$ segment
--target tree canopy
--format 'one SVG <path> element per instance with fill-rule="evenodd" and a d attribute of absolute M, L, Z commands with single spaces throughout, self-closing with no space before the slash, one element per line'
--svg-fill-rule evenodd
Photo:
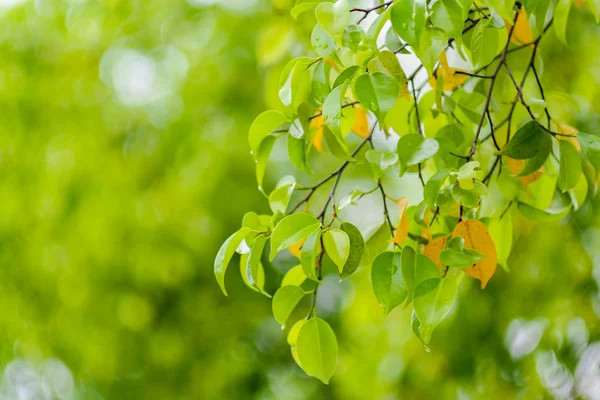
<path fill-rule="evenodd" d="M 600 168 L 600 138 L 592 131 L 580 131 L 565 115 L 565 108 L 580 112 L 579 103 L 568 93 L 553 86 L 540 53 L 558 43 L 568 46 L 569 16 L 572 7 L 583 7 L 598 21 L 598 5 L 593 1 L 574 3 L 570 0 L 546 1 L 396 0 L 360 7 L 347 0 L 331 2 L 298 1 L 290 12 L 293 18 L 314 23 L 310 38 L 311 50 L 292 60 L 283 68 L 276 88 L 281 106 L 258 115 L 249 130 L 248 142 L 255 161 L 258 186 L 270 204 L 270 214 L 246 213 L 239 230 L 226 239 L 215 260 L 214 273 L 225 295 L 225 271 L 236 250 L 240 255 L 240 273 L 248 287 L 272 299 L 273 316 L 286 332 L 293 359 L 308 374 L 327 384 L 334 376 L 339 355 L 335 330 L 318 314 L 318 299 L 327 276 L 335 273 L 343 280 L 367 270 L 373 295 L 385 316 L 398 307 L 411 310 L 411 330 L 427 349 L 437 327 L 451 314 L 458 297 L 472 295 L 461 287 L 464 280 L 478 279 L 481 291 L 493 280 L 499 267 L 509 272 L 516 225 L 525 220 L 543 223 L 569 222 L 578 214 L 591 214 Z M 282 141 L 294 172 L 281 177 L 273 189 L 265 190 L 264 182 L 271 152 Z M 269 291 L 264 265 L 272 262 L 285 249 L 296 258 L 296 265 Z M 295 312 L 305 297 L 312 299 L 304 314 Z M 373 224 L 365 226 L 363 213 L 379 216 Z M 369 207 L 358 207 L 368 200 Z"/>

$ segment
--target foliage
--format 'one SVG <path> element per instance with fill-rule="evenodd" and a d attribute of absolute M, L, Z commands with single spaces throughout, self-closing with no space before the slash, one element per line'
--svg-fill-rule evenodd
<path fill-rule="evenodd" d="M 273 300 L 273 312 L 283 326 L 304 295 L 312 296 L 312 304 L 291 330 L 297 338 L 290 341 L 295 361 L 306 373 L 328 383 L 335 370 L 338 344 L 329 324 L 317 316 L 316 302 L 330 263 L 344 280 L 358 267 L 370 270 L 373 291 L 385 315 L 400 305 L 413 310 L 413 332 L 427 346 L 435 329 L 448 315 L 457 298 L 465 274 L 480 281 L 482 290 L 494 276 L 498 262 L 504 263 L 511 253 L 512 229 L 491 229 L 516 217 L 514 209 L 531 221 L 560 221 L 589 202 L 596 193 L 600 139 L 592 133 L 579 133 L 553 112 L 558 108 L 578 105 L 569 95 L 542 84 L 541 49 L 558 40 L 566 43 L 567 21 L 572 2 L 524 1 L 401 0 L 382 2 L 371 7 L 354 7 L 350 1 L 310 2 L 299 0 L 290 13 L 297 19 L 312 13 L 316 21 L 311 37 L 314 58 L 301 57 L 291 60 L 282 71 L 278 92 L 283 108 L 262 112 L 250 127 L 249 140 L 256 165 L 260 190 L 274 141 L 287 140 L 288 156 L 300 177 L 318 170 L 309 162 L 315 151 L 339 159 L 337 168 L 313 184 L 303 185 L 290 175 L 283 178 L 268 197 L 273 214 L 260 216 L 266 223 L 253 226 L 245 224 L 222 247 L 215 262 L 215 272 L 225 294 L 224 271 L 234 248 L 245 258 L 269 262 L 286 249 L 297 254 L 306 279 L 278 290 Z M 341 214 L 341 209 L 368 196 L 379 197 L 382 221 L 371 231 L 353 226 L 350 213 Z M 416 175 L 423 186 L 420 200 L 409 205 L 408 197 L 392 198 L 387 187 Z M 370 170 L 374 178 L 371 189 L 363 191 L 357 186 L 339 189 L 344 175 L 349 168 Z M 253 278 L 260 264 L 241 270 L 251 287 L 269 295 Z M 316 192 L 328 187 L 328 194 L 316 209 L 313 200 Z M 406 56 L 419 63 L 411 71 L 398 59 Z M 524 88 L 532 80 L 538 93 L 526 95 Z M 396 220 L 390 211 L 391 203 L 398 203 L 399 212 Z M 594 2 L 584 4 L 598 18 Z M 368 115 L 368 129 L 358 115 Z"/>

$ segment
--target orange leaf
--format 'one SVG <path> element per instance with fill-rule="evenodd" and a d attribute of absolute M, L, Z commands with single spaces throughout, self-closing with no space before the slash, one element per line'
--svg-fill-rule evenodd
<path fill-rule="evenodd" d="M 443 51 L 440 56 L 440 68 L 436 71 L 435 76 L 430 77 L 429 82 L 433 89 L 437 88 L 436 87 L 437 81 L 436 77 L 440 77 L 440 70 L 444 80 L 444 86 L 443 88 L 445 91 L 452 90 L 458 86 L 462 85 L 468 77 L 466 75 L 456 74 L 457 69 L 453 68 L 449 66 L 447 60 L 446 51 Z"/>
<path fill-rule="evenodd" d="M 338 67 L 336 63 L 332 60 L 328 58 L 324 58 L 324 61 L 331 65 L 331 66 L 336 72 L 340 72 Z"/>
<path fill-rule="evenodd" d="M 398 228 L 394 237 L 389 241 L 400 245 L 405 241 L 408 236 L 409 228 L 409 224 L 408 217 L 405 211 L 408 205 L 408 197 L 402 197 L 397 200 L 397 203 L 399 208 L 400 218 Z"/>
<path fill-rule="evenodd" d="M 423 254 L 432 260 L 440 270 L 442 273 L 445 267 L 439 259 L 440 254 L 446 247 L 447 241 L 450 235 L 445 235 L 447 236 L 442 236 L 429 241 L 429 243 L 424 247 Z"/>
<path fill-rule="evenodd" d="M 496 270 L 497 262 L 497 254 L 495 246 L 486 226 L 478 220 L 467 220 L 459 223 L 455 228 L 452 235 L 454 237 L 463 237 L 465 248 L 474 249 L 487 257 L 472 266 L 462 269 L 465 273 L 481 281 L 481 288 L 484 289 Z"/>
<path fill-rule="evenodd" d="M 525 166 L 526 160 L 520 160 L 509 158 L 507 158 L 507 164 L 509 169 L 513 175 L 518 175 Z M 530 184 L 536 181 L 541 177 L 542 173 L 542 168 L 539 170 L 534 172 L 528 175 L 519 177 L 518 178 L 523 184 L 526 188 Z"/>
<path fill-rule="evenodd" d="M 524 8 L 521 8 L 513 32 L 511 39 L 511 43 L 518 45 L 529 43 L 533 42 L 533 37 L 527 14 Z M 506 28 L 509 32 L 511 28 L 511 24 L 506 24 Z"/>
<path fill-rule="evenodd" d="M 288 249 L 291 254 L 299 259 L 301 258 L 301 248 L 304 243 L 304 240 L 301 240 L 301 241 L 290 247 Z"/>
<path fill-rule="evenodd" d="M 363 108 L 359 107 L 355 107 L 355 118 L 352 127 L 352 131 L 358 136 L 363 138 L 367 138 L 369 134 L 369 127 L 368 122 L 367 115 Z"/>
<path fill-rule="evenodd" d="M 318 116 L 312 119 L 310 126 L 312 127 L 316 127 L 318 128 L 314 135 L 312 140 L 313 144 L 314 147 L 321 153 L 322 153 L 323 131 L 324 121 L 321 114 Z"/>

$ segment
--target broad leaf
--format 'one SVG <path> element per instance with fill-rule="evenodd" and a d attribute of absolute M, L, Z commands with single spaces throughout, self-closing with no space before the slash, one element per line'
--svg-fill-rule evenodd
<path fill-rule="evenodd" d="M 402 274 L 401 253 L 384 252 L 374 260 L 371 273 L 372 284 L 375 295 L 380 305 L 384 310 L 385 315 L 406 300 L 408 294 L 407 287 Z"/>
<path fill-rule="evenodd" d="M 544 132 L 537 121 L 530 121 L 519 129 L 511 139 L 509 143 L 500 151 L 500 154 L 519 160 L 529 159 L 536 156 L 545 140 L 543 135 L 548 135 L 548 133 Z"/>
<path fill-rule="evenodd" d="M 558 182 L 558 187 L 564 192 L 576 186 L 582 175 L 582 163 L 579 153 L 572 143 L 566 140 L 559 140 L 560 148 L 560 161 Z"/>
<path fill-rule="evenodd" d="M 238 246 L 250 232 L 250 228 L 243 228 L 230 236 L 223 244 L 219 250 L 215 259 L 214 266 L 214 273 L 218 283 L 226 297 L 227 295 L 224 280 L 226 271 L 229 263 Z"/>
<path fill-rule="evenodd" d="M 307 374 L 315 377 L 327 384 L 335 371 L 337 363 L 337 356 L 338 350 L 337 341 L 334 333 L 330 326 L 323 320 L 315 317 L 310 319 L 302 325 L 298 333 L 296 344 L 295 346 L 297 353 L 299 365 Z"/>
<path fill-rule="evenodd" d="M 473 277 L 481 281 L 481 289 L 485 288 L 488 282 L 495 272 L 497 263 L 497 255 L 495 246 L 486 226 L 482 222 L 475 220 L 467 220 L 459 223 L 455 228 L 452 235 L 454 238 L 459 237 L 464 238 L 464 247 L 468 249 L 472 249 L 486 256 L 484 259 L 476 263 L 474 267 L 465 268 L 464 272 Z"/>
<path fill-rule="evenodd" d="M 420 44 L 421 35 L 426 24 L 427 3 L 426 0 L 401 0 L 393 4 L 391 8 L 391 14 L 390 16 L 393 28 L 402 39 L 410 44 L 413 48 L 418 49 Z"/>
<path fill-rule="evenodd" d="M 437 278 L 425 280 L 416 285 L 413 298 L 414 306 L 414 310 L 420 323 L 419 330 L 420 336 L 425 345 L 429 342 L 434 328 L 447 316 L 456 298 L 458 284 L 458 280 L 453 277 Z"/>
<path fill-rule="evenodd" d="M 447 168 L 438 172 L 428 180 L 425 186 L 424 191 L 424 197 L 427 204 L 430 208 L 434 208 L 436 204 L 436 200 L 441 188 L 443 184 L 450 172 Z"/>
<path fill-rule="evenodd" d="M 301 262 L 302 268 L 307 277 L 317 282 L 319 282 L 316 270 L 317 259 L 322 250 L 321 243 L 321 231 L 317 230 L 310 235 L 305 241 L 301 251 Z"/>
<path fill-rule="evenodd" d="M 277 253 L 293 245 L 306 238 L 319 229 L 321 225 L 314 217 L 308 214 L 293 214 L 282 219 L 276 226 L 271 237 L 271 250 L 270 259 L 273 260 Z"/>
<path fill-rule="evenodd" d="M 272 309 L 274 317 L 280 325 L 284 326 L 291 314 L 298 304 L 306 294 L 304 290 L 298 286 L 288 285 L 286 286 L 282 286 L 275 294 L 272 301 Z"/>
<path fill-rule="evenodd" d="M 248 137 L 251 150 L 256 159 L 260 146 L 264 139 L 280 126 L 286 122 L 286 117 L 281 112 L 274 110 L 266 111 L 261 114 L 255 119 L 250 128 Z"/>
<path fill-rule="evenodd" d="M 288 175 L 281 178 L 276 187 L 269 196 L 269 203 L 271 210 L 275 213 L 279 211 L 283 214 L 286 212 L 290 199 L 294 190 L 296 186 L 296 182 L 293 176 Z"/>
<path fill-rule="evenodd" d="M 397 145 L 397 151 L 400 163 L 400 175 L 402 176 L 410 166 L 418 164 L 434 156 L 439 149 L 439 145 L 437 141 L 433 139 L 428 139 L 416 134 L 409 134 L 401 137 Z"/>
<path fill-rule="evenodd" d="M 368 150 L 365 155 L 366 159 L 370 164 L 373 171 L 374 179 L 377 182 L 381 177 L 387 169 L 394 165 L 398 162 L 398 154 L 389 152 L 383 152 L 376 150 Z"/>
<path fill-rule="evenodd" d="M 350 240 L 348 236 L 344 231 L 337 229 L 332 229 L 323 233 L 323 244 L 326 252 L 337 267 L 340 273 L 341 273 L 350 253 Z"/>
<path fill-rule="evenodd" d="M 359 229 L 351 223 L 343 222 L 340 227 L 348 236 L 350 245 L 350 249 L 348 257 L 340 273 L 340 277 L 344 278 L 352 274 L 358 267 L 361 260 L 365 245 L 363 237 Z"/>
<path fill-rule="evenodd" d="M 376 72 L 372 74 L 363 74 L 358 77 L 354 83 L 354 92 L 361 105 L 374 113 L 377 117 L 381 125 L 385 117 L 396 101 L 400 88 L 400 86 L 396 79 L 386 74 L 380 72 Z"/>

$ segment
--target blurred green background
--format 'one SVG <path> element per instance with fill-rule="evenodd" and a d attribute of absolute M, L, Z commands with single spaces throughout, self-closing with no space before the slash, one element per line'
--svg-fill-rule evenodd
<path fill-rule="evenodd" d="M 307 376 L 294 364 L 283 332 L 271 316 L 269 300 L 244 287 L 233 262 L 228 275 L 229 297 L 223 297 L 213 277 L 212 262 L 221 242 L 238 227 L 245 211 L 267 212 L 267 203 L 257 189 L 246 137 L 252 119 L 264 109 L 278 107 L 276 84 L 282 67 L 294 56 L 308 54 L 307 40 L 314 20 L 295 24 L 289 16 L 292 0 L 0 0 L 0 358 L 2 399 L 376 399 L 574 398 L 600 399 L 600 226 L 599 201 L 591 201 L 567 222 L 551 225 L 515 221 L 515 246 L 509 262 L 510 274 L 500 269 L 485 291 L 469 280 L 451 317 L 436 330 L 429 350 L 410 332 L 410 313 L 398 309 L 383 320 L 364 270 L 342 284 L 327 277 L 319 311 L 337 331 L 340 348 L 339 367 L 329 387 Z M 582 112 L 562 116 L 582 131 L 598 134 L 600 101 L 600 30 L 589 14 L 575 6 L 569 24 L 569 49 L 553 39 L 551 46 L 540 45 L 544 60 L 544 82 L 575 97 Z M 284 257 L 267 269 L 272 281 L 279 280 L 292 261 Z M 275 164 L 286 165 L 283 154 L 272 157 Z"/>

